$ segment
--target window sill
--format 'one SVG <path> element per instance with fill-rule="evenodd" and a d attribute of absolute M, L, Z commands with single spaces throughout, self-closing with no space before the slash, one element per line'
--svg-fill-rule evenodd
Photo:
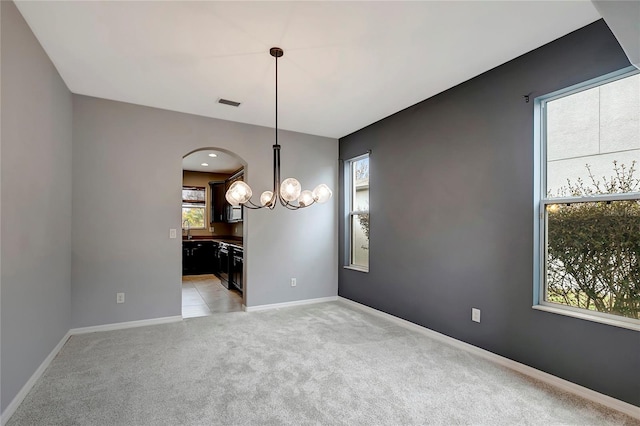
<path fill-rule="evenodd" d="M 616 319 L 598 316 L 587 313 L 579 312 L 564 308 L 546 305 L 533 305 L 533 309 L 552 313 L 576 318 L 589 321 L 600 323 L 617 327 L 624 328 L 636 331 L 640 331 L 640 323 L 636 323 L 622 319 Z"/>
<path fill-rule="evenodd" d="M 370 272 L 368 268 L 351 265 L 346 265 L 342 267 L 345 269 L 352 270 L 360 272 L 366 273 Z"/>

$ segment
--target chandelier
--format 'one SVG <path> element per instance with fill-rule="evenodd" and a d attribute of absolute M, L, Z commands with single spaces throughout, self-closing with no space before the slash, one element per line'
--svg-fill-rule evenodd
<path fill-rule="evenodd" d="M 313 191 L 307 190 L 302 191 L 299 181 L 294 178 L 287 178 L 280 183 L 280 146 L 278 142 L 278 115 L 277 111 L 278 101 L 278 66 L 277 59 L 284 55 L 283 49 L 276 47 L 272 47 L 269 52 L 275 59 L 275 143 L 273 147 L 273 191 L 264 191 L 260 197 L 260 206 L 251 201 L 252 191 L 249 185 L 243 181 L 236 181 L 228 189 L 225 196 L 227 201 L 233 206 L 241 205 L 250 209 L 274 208 L 278 202 L 287 209 L 294 210 L 311 206 L 316 203 L 324 203 L 331 198 L 332 192 L 326 184 L 319 184 Z"/>

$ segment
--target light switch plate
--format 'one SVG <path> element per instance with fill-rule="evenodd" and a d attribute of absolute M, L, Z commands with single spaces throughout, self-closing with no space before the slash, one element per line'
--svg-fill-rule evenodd
<path fill-rule="evenodd" d="M 176 234 L 176 229 L 171 228 L 169 234 L 169 238 L 174 239 L 176 238 L 177 232 Z"/>
<path fill-rule="evenodd" d="M 481 312 L 479 309 L 473 308 L 472 309 L 472 321 L 480 323 L 480 320 Z"/>

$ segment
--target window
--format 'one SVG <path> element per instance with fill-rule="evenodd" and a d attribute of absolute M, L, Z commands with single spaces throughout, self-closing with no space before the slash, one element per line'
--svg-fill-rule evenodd
<path fill-rule="evenodd" d="M 349 210 L 347 227 L 348 235 L 349 258 L 346 266 L 359 270 L 368 271 L 369 265 L 369 233 L 370 229 L 369 220 L 369 156 L 365 155 L 353 159 L 347 162 L 345 173 L 347 187 L 348 187 L 346 204 Z"/>
<path fill-rule="evenodd" d="M 205 229 L 206 189 L 203 187 L 193 187 L 183 186 L 182 191 L 182 218 L 183 228 L 187 228 L 185 221 L 188 222 L 190 229 Z"/>
<path fill-rule="evenodd" d="M 536 99 L 536 112 L 539 125 L 536 136 L 537 163 L 536 209 L 536 272 L 534 297 L 537 308 L 628 328 L 640 330 L 640 73 L 624 71 Z"/>

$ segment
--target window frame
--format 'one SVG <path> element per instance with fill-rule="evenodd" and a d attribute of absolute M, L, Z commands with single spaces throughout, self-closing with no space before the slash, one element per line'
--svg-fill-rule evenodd
<path fill-rule="evenodd" d="M 192 185 L 183 185 L 181 191 L 188 190 L 202 190 L 204 193 L 204 201 L 198 201 L 197 200 L 191 201 L 187 201 L 182 198 L 181 211 L 181 218 L 185 208 L 193 209 L 196 208 L 203 208 L 203 227 L 193 227 L 189 226 L 190 230 L 207 230 L 207 197 L 208 195 L 206 186 L 204 187 Z"/>
<path fill-rule="evenodd" d="M 369 198 L 369 208 L 366 210 L 353 210 L 353 204 L 355 193 L 355 183 L 353 177 L 353 165 L 357 162 L 363 159 L 370 158 L 370 152 L 351 158 L 345 161 L 344 173 L 345 193 L 345 236 L 345 250 L 344 268 L 366 273 L 369 273 L 369 266 L 365 266 L 357 265 L 352 263 L 353 257 L 353 217 L 362 214 L 369 214 L 370 219 L 370 195 Z M 370 189 L 370 180 L 369 187 Z"/>
<path fill-rule="evenodd" d="M 595 322 L 633 330 L 640 331 L 640 320 L 546 301 L 547 235 L 547 205 L 556 204 L 615 201 L 622 200 L 640 200 L 640 192 L 616 194 L 601 194 L 585 197 L 562 197 L 548 198 L 546 194 L 547 186 L 547 179 L 546 103 L 638 74 L 640 70 L 631 66 L 539 97 L 534 98 L 534 256 L 533 309 L 549 312 Z"/>

